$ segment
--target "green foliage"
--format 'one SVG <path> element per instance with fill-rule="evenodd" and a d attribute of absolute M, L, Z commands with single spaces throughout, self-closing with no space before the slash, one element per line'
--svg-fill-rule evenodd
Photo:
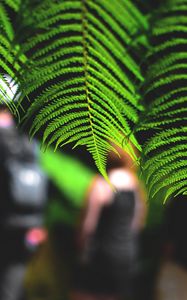
<path fill-rule="evenodd" d="M 186 144 L 187 78 L 186 72 L 187 66 L 187 23 L 186 19 L 187 1 L 177 0 L 168 0 L 155 10 L 148 9 L 151 15 L 147 16 L 140 0 L 136 1 L 140 6 L 135 6 L 135 1 L 124 0 L 111 1 L 105 0 L 66 0 L 62 1 L 36 0 L 2 0 L 0 4 L 0 69 L 1 79 L 5 81 L 3 74 L 9 74 L 20 86 L 18 92 L 23 91 L 18 104 L 9 104 L 13 112 L 24 116 L 23 121 L 33 120 L 30 132 L 31 136 L 43 132 L 43 145 L 48 146 L 54 144 L 56 148 L 71 142 L 75 146 L 85 146 L 92 155 L 99 170 L 106 179 L 106 158 L 109 151 L 114 150 L 112 144 L 122 147 L 136 159 L 128 140 L 141 151 L 141 164 L 144 177 L 151 197 L 156 197 L 158 192 L 165 190 L 165 199 L 174 194 L 187 192 Z M 1 83 L 0 90 L 4 89 Z M 22 113 L 25 106 L 26 110 Z"/>
<path fill-rule="evenodd" d="M 147 186 L 151 196 L 154 197 L 160 190 L 164 196 L 165 201 L 173 194 L 183 193 L 187 192 L 187 118 L 187 77 L 186 73 L 187 69 L 187 58 L 186 54 L 187 36 L 187 23 L 186 19 L 187 5 L 183 5 L 185 1 L 168 1 L 163 7 L 159 9 L 159 14 L 153 22 L 150 42 L 153 50 L 151 52 L 148 59 L 148 68 L 145 77 L 144 97 L 146 109 L 141 119 L 138 130 L 149 132 L 149 138 L 144 140 L 142 144 L 143 151 L 142 158 L 142 166 Z"/>
<path fill-rule="evenodd" d="M 14 1 L 8 0 L 10 1 L 1 1 L 0 4 L 0 71 L 1 69 L 0 78 L 1 82 L 0 87 L 0 101 L 7 104 L 12 112 L 13 113 L 18 113 L 16 106 L 14 102 L 10 102 L 7 97 L 2 97 L 3 91 L 3 84 L 8 85 L 6 78 L 2 75 L 7 74 L 16 82 L 14 83 L 19 82 L 20 73 L 26 62 L 26 58 L 24 54 L 20 50 L 20 45 L 16 35 L 12 21 L 10 16 L 9 9 L 11 9 L 12 15 L 17 14 L 19 10 L 20 6 L 20 0 Z"/>

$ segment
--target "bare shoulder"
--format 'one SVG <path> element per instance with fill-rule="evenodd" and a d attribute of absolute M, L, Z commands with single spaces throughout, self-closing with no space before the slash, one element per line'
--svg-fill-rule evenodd
<path fill-rule="evenodd" d="M 138 187 L 138 180 L 136 175 L 132 172 L 125 168 L 118 168 L 111 170 L 109 173 L 109 178 L 112 184 L 118 189 L 134 190 L 135 189 Z"/>

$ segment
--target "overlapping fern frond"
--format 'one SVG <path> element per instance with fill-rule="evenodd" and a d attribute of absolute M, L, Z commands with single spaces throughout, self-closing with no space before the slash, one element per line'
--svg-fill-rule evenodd
<path fill-rule="evenodd" d="M 186 17 L 187 11 L 187 1 L 176 1 L 164 2 L 164 7 L 159 10 L 159 19 L 153 23 L 153 27 L 151 41 L 153 50 L 148 60 L 148 68 L 146 76 L 145 95 L 145 101 L 147 108 L 140 124 L 139 130 L 149 133 L 149 138 L 147 138 L 143 145 L 142 165 L 150 195 L 153 197 L 160 191 L 165 191 L 165 200 L 172 195 L 179 193 L 187 193 L 187 74 L 187 21 Z"/>
<path fill-rule="evenodd" d="M 140 84 L 143 80 L 139 67 L 129 50 L 134 42 L 139 32 L 145 31 L 147 24 L 146 20 L 139 12 L 132 3 L 126 0 L 112 1 L 99 0 L 93 1 L 85 0 L 67 1 L 42 1 L 32 9 L 33 23 L 26 24 L 29 17 L 25 19 L 25 27 L 36 26 L 33 35 L 23 41 L 22 49 L 32 63 L 32 72 L 25 71 L 24 78 L 27 83 L 26 94 L 33 98 L 33 94 L 37 94 L 36 98 L 32 99 L 32 104 L 28 110 L 26 117 L 36 115 L 31 130 L 32 136 L 40 129 L 44 130 L 44 142 L 48 145 L 55 142 L 57 147 L 72 142 L 76 145 L 85 145 L 93 157 L 100 172 L 106 177 L 105 169 L 107 152 L 113 149 L 110 142 L 125 148 L 125 139 L 131 134 L 131 126 L 138 121 L 138 113 L 142 108 L 138 103 L 139 97 L 135 83 Z M 139 148 L 139 146 L 132 134 L 129 139 Z M 126 150 L 132 152 L 127 146 Z"/>

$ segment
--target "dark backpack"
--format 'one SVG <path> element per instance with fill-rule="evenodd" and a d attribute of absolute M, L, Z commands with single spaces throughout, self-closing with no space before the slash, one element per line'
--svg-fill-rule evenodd
<path fill-rule="evenodd" d="M 29 141 L 26 135 L 18 133 L 16 129 L 12 128 L 10 129 L 0 129 L 0 189 L 1 190 L 0 197 L 0 211 L 1 223 L 6 225 L 26 227 L 42 225 L 43 220 L 43 211 L 44 211 L 47 199 L 47 179 L 38 162 L 38 156 L 37 143 Z"/>

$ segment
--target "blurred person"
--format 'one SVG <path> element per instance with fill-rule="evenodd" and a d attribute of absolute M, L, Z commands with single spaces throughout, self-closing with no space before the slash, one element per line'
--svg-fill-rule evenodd
<path fill-rule="evenodd" d="M 78 267 L 75 273 L 74 283 L 72 293 L 70 299 L 74 300 L 125 299 L 132 299 L 133 293 L 133 282 L 137 274 L 138 262 L 138 245 L 139 234 L 144 226 L 146 215 L 146 195 L 138 177 L 136 168 L 130 156 L 118 148 L 121 159 L 109 154 L 108 165 L 108 173 L 110 182 L 115 187 L 116 191 L 115 193 L 105 180 L 100 175 L 96 176 L 87 194 L 87 203 L 86 207 L 78 235 L 79 254 L 80 252 Z"/>
<path fill-rule="evenodd" d="M 1 241 L 0 254 L 0 300 L 21 300 L 25 299 L 24 281 L 27 264 L 33 253 L 37 248 L 47 237 L 47 233 L 43 226 L 44 218 L 44 211 L 48 195 L 48 182 L 46 176 L 39 166 L 38 157 L 38 147 L 36 141 L 31 143 L 26 135 L 20 132 L 16 126 L 14 119 L 7 107 L 3 103 L 12 101 L 16 93 L 18 87 L 15 83 L 9 76 L 5 75 L 3 81 L 1 80 L 0 85 L 4 90 L 0 89 L 0 93 L 2 104 L 0 106 L 0 199 L 0 237 Z"/>

